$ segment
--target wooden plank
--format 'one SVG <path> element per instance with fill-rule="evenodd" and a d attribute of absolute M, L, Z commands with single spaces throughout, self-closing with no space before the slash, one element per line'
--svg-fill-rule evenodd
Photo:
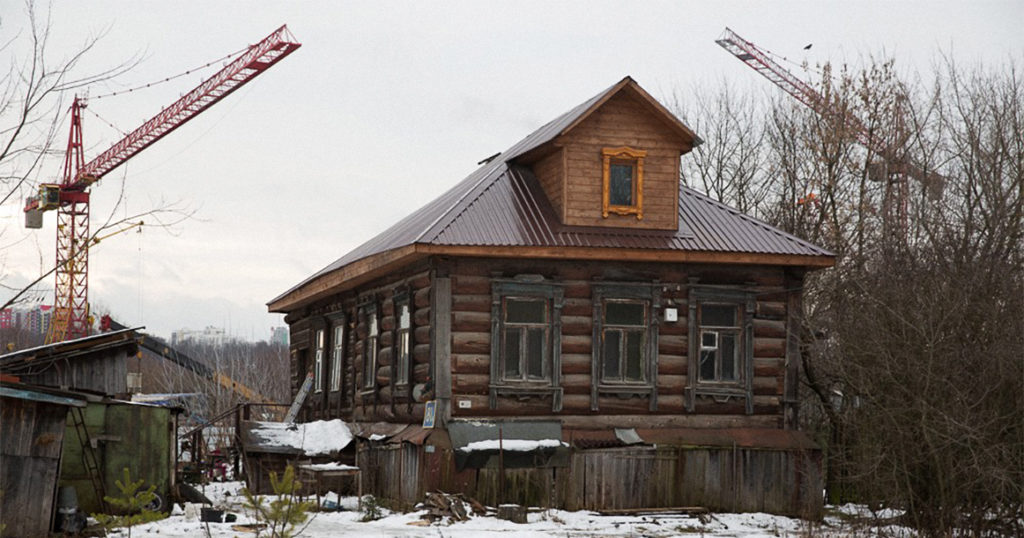
<path fill-rule="evenodd" d="M 477 312 L 453 311 L 452 330 L 455 332 L 479 332 L 490 331 L 491 327 L 491 316 L 490 312 Z"/>
<path fill-rule="evenodd" d="M 435 389 L 438 399 L 448 400 L 451 396 L 452 386 L 451 373 L 452 369 L 451 356 L 453 350 L 451 334 L 451 299 L 452 283 L 450 277 L 436 277 L 433 284 L 432 309 L 433 314 L 431 322 L 431 327 L 433 334 L 433 356 Z M 429 331 L 426 343 L 430 343 L 430 335 Z M 442 413 L 447 411 L 442 409 Z"/>
<path fill-rule="evenodd" d="M 451 334 L 451 352 L 458 354 L 490 354 L 490 332 L 459 332 Z"/>
<path fill-rule="evenodd" d="M 452 354 L 452 370 L 454 373 L 467 374 L 489 374 L 490 364 L 490 358 L 488 354 Z"/>
<path fill-rule="evenodd" d="M 491 303 L 492 297 L 488 294 L 455 294 L 451 297 L 453 302 L 452 307 L 453 311 L 474 312 L 484 312 L 489 313 L 491 310 Z"/>
<path fill-rule="evenodd" d="M 474 394 L 475 395 L 487 395 L 489 387 L 490 379 L 489 373 L 485 374 L 467 374 L 459 373 L 452 375 L 452 390 L 453 398 L 459 398 L 464 395 Z"/>
<path fill-rule="evenodd" d="M 510 246 L 494 247 L 447 245 L 417 245 L 418 251 L 426 254 L 498 257 L 619 261 L 626 260 L 635 262 L 695 263 L 757 265 L 782 265 L 808 267 L 831 267 L 834 263 L 834 257 L 779 254 L 744 253 L 611 248 L 589 247 L 530 247 Z"/>

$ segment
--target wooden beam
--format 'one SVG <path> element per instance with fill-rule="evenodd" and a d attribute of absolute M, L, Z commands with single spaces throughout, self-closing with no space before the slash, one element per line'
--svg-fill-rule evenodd
<path fill-rule="evenodd" d="M 430 254 L 478 257 L 502 257 L 583 260 L 663 262 L 678 263 L 700 263 L 754 265 L 775 265 L 820 268 L 832 267 L 836 259 L 832 256 L 819 256 L 724 252 L 586 247 L 469 246 L 447 245 L 417 245 L 417 251 Z"/>
<path fill-rule="evenodd" d="M 802 267 L 811 269 L 832 267 L 835 262 L 835 256 L 818 256 L 752 253 L 587 247 L 479 246 L 413 244 L 372 255 L 320 276 L 299 286 L 268 304 L 268 311 L 286 313 L 338 292 L 347 290 L 431 255 L 445 255 L 475 257 L 493 257 L 582 260 L 759 265 L 772 265 Z"/>

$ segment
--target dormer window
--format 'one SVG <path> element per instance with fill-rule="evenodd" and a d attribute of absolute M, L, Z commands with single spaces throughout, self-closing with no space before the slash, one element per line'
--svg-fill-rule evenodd
<path fill-rule="evenodd" d="M 648 152 L 623 146 L 616 148 L 606 148 L 602 149 L 603 163 L 603 199 L 602 216 L 606 219 L 611 212 L 620 215 L 635 215 L 638 220 L 643 220 L 643 161 Z"/>

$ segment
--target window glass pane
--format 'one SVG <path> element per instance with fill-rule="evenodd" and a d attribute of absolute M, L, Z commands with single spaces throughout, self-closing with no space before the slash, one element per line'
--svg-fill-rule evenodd
<path fill-rule="evenodd" d="M 700 353 L 700 363 L 699 367 L 700 371 L 700 379 L 704 381 L 715 381 L 715 362 L 718 351 L 716 350 L 702 350 Z"/>
<path fill-rule="evenodd" d="M 610 301 L 605 304 L 605 323 L 617 325 L 627 325 L 642 326 L 645 322 L 645 303 L 625 302 L 612 302 Z"/>
<path fill-rule="evenodd" d="M 375 385 L 376 367 L 377 343 L 376 338 L 370 338 L 367 342 L 364 351 L 364 359 L 363 363 L 364 369 L 363 375 L 364 383 L 364 387 L 371 388 Z"/>
<path fill-rule="evenodd" d="M 736 350 L 737 352 L 736 339 L 736 334 L 730 333 L 721 333 L 720 340 L 721 353 L 720 357 L 721 363 L 721 381 L 734 381 L 738 379 Z"/>
<path fill-rule="evenodd" d="M 737 321 L 738 315 L 738 307 L 734 305 L 701 304 L 701 325 L 706 326 L 718 326 L 733 327 L 738 325 Z"/>
<path fill-rule="evenodd" d="M 701 344 L 702 348 L 715 349 L 718 347 L 718 342 L 717 333 L 713 331 L 703 331 L 701 337 L 702 337 Z"/>
<path fill-rule="evenodd" d="M 399 383 L 408 383 L 409 356 L 409 343 L 410 345 L 409 331 L 406 330 L 399 333 L 399 354 L 397 368 L 397 377 Z"/>
<path fill-rule="evenodd" d="M 314 386 L 316 392 L 321 392 L 323 387 L 322 371 L 324 350 L 320 348 L 316 349 L 314 375 Z"/>
<path fill-rule="evenodd" d="M 368 333 L 370 337 L 375 337 L 378 333 L 377 320 L 375 315 L 371 315 L 368 322 Z"/>
<path fill-rule="evenodd" d="M 528 376 L 535 378 L 544 378 L 544 365 L 545 329 L 533 328 L 528 330 L 527 354 Z"/>
<path fill-rule="evenodd" d="M 520 353 L 522 329 L 516 328 L 506 328 L 504 334 L 504 376 L 508 378 L 520 378 L 520 363 L 521 353 Z"/>
<path fill-rule="evenodd" d="M 611 163 L 609 171 L 609 202 L 612 205 L 627 206 L 634 206 L 633 195 L 633 165 L 624 163 Z"/>
<path fill-rule="evenodd" d="M 506 299 L 506 321 L 514 323 L 544 323 L 546 320 L 546 301 L 542 299 Z"/>
<path fill-rule="evenodd" d="M 625 378 L 630 381 L 642 381 L 644 377 L 643 374 L 643 355 L 642 351 L 643 341 L 643 332 L 637 331 L 632 331 L 626 334 L 626 346 L 625 351 L 626 355 L 625 372 Z"/>
<path fill-rule="evenodd" d="M 616 380 L 621 378 L 620 366 L 621 350 L 621 332 L 616 330 L 606 330 L 604 334 L 604 361 L 602 374 L 605 379 L 612 379 Z"/>
<path fill-rule="evenodd" d="M 340 390 L 341 380 L 341 367 L 344 349 L 344 326 L 338 326 L 334 328 L 333 351 L 331 365 L 331 390 L 336 391 Z"/>
<path fill-rule="evenodd" d="M 410 328 L 410 310 L 408 304 L 402 304 L 400 308 L 399 321 L 399 328 L 407 329 Z"/>

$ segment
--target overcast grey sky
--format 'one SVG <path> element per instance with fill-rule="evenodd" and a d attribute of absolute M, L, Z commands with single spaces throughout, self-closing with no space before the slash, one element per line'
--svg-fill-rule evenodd
<path fill-rule="evenodd" d="M 141 54 L 144 62 L 125 76 L 92 89 L 93 96 L 177 74 L 254 43 L 285 22 L 303 47 L 239 91 L 109 174 L 93 188 L 93 223 L 112 213 L 123 185 L 125 203 L 115 214 L 128 215 L 176 200 L 196 210 L 195 218 L 166 231 L 154 227 L 113 237 L 91 250 L 89 299 L 127 325 L 143 325 L 160 337 L 180 328 L 224 327 L 243 339 L 265 339 L 282 316 L 266 314 L 265 303 L 447 189 L 472 171 L 479 160 L 506 148 L 541 125 L 629 74 L 663 102 L 675 92 L 684 97 L 694 85 L 722 80 L 773 92 L 772 85 L 713 43 L 725 26 L 763 47 L 797 62 L 857 62 L 870 54 L 895 56 L 898 67 L 928 70 L 940 50 L 965 63 L 981 60 L 993 66 L 1024 55 L 1024 2 L 820 2 L 149 2 L 55 0 L 53 4 L 50 55 L 55 59 L 75 52 L 90 35 L 105 34 L 82 66 L 85 73 Z M 24 230 L 20 199 L 0 206 L 0 278 L 6 286 L 23 285 L 54 265 L 55 214 L 47 214 L 42 230 Z M 127 133 L 214 72 L 208 70 L 129 96 L 91 100 L 89 109 Z M 88 160 L 119 139 L 120 135 L 88 112 L 84 132 Z M 16 0 L 0 1 L 0 41 L 5 42 L 25 28 L 23 4 Z M 53 159 L 35 180 L 52 181 L 60 172 L 60 159 Z M 52 303 L 52 280 L 45 281 L 37 295 Z M 0 58 L 13 63 L 17 50 L 8 48 Z M 62 125 L 59 145 L 63 146 L 67 127 Z"/>

